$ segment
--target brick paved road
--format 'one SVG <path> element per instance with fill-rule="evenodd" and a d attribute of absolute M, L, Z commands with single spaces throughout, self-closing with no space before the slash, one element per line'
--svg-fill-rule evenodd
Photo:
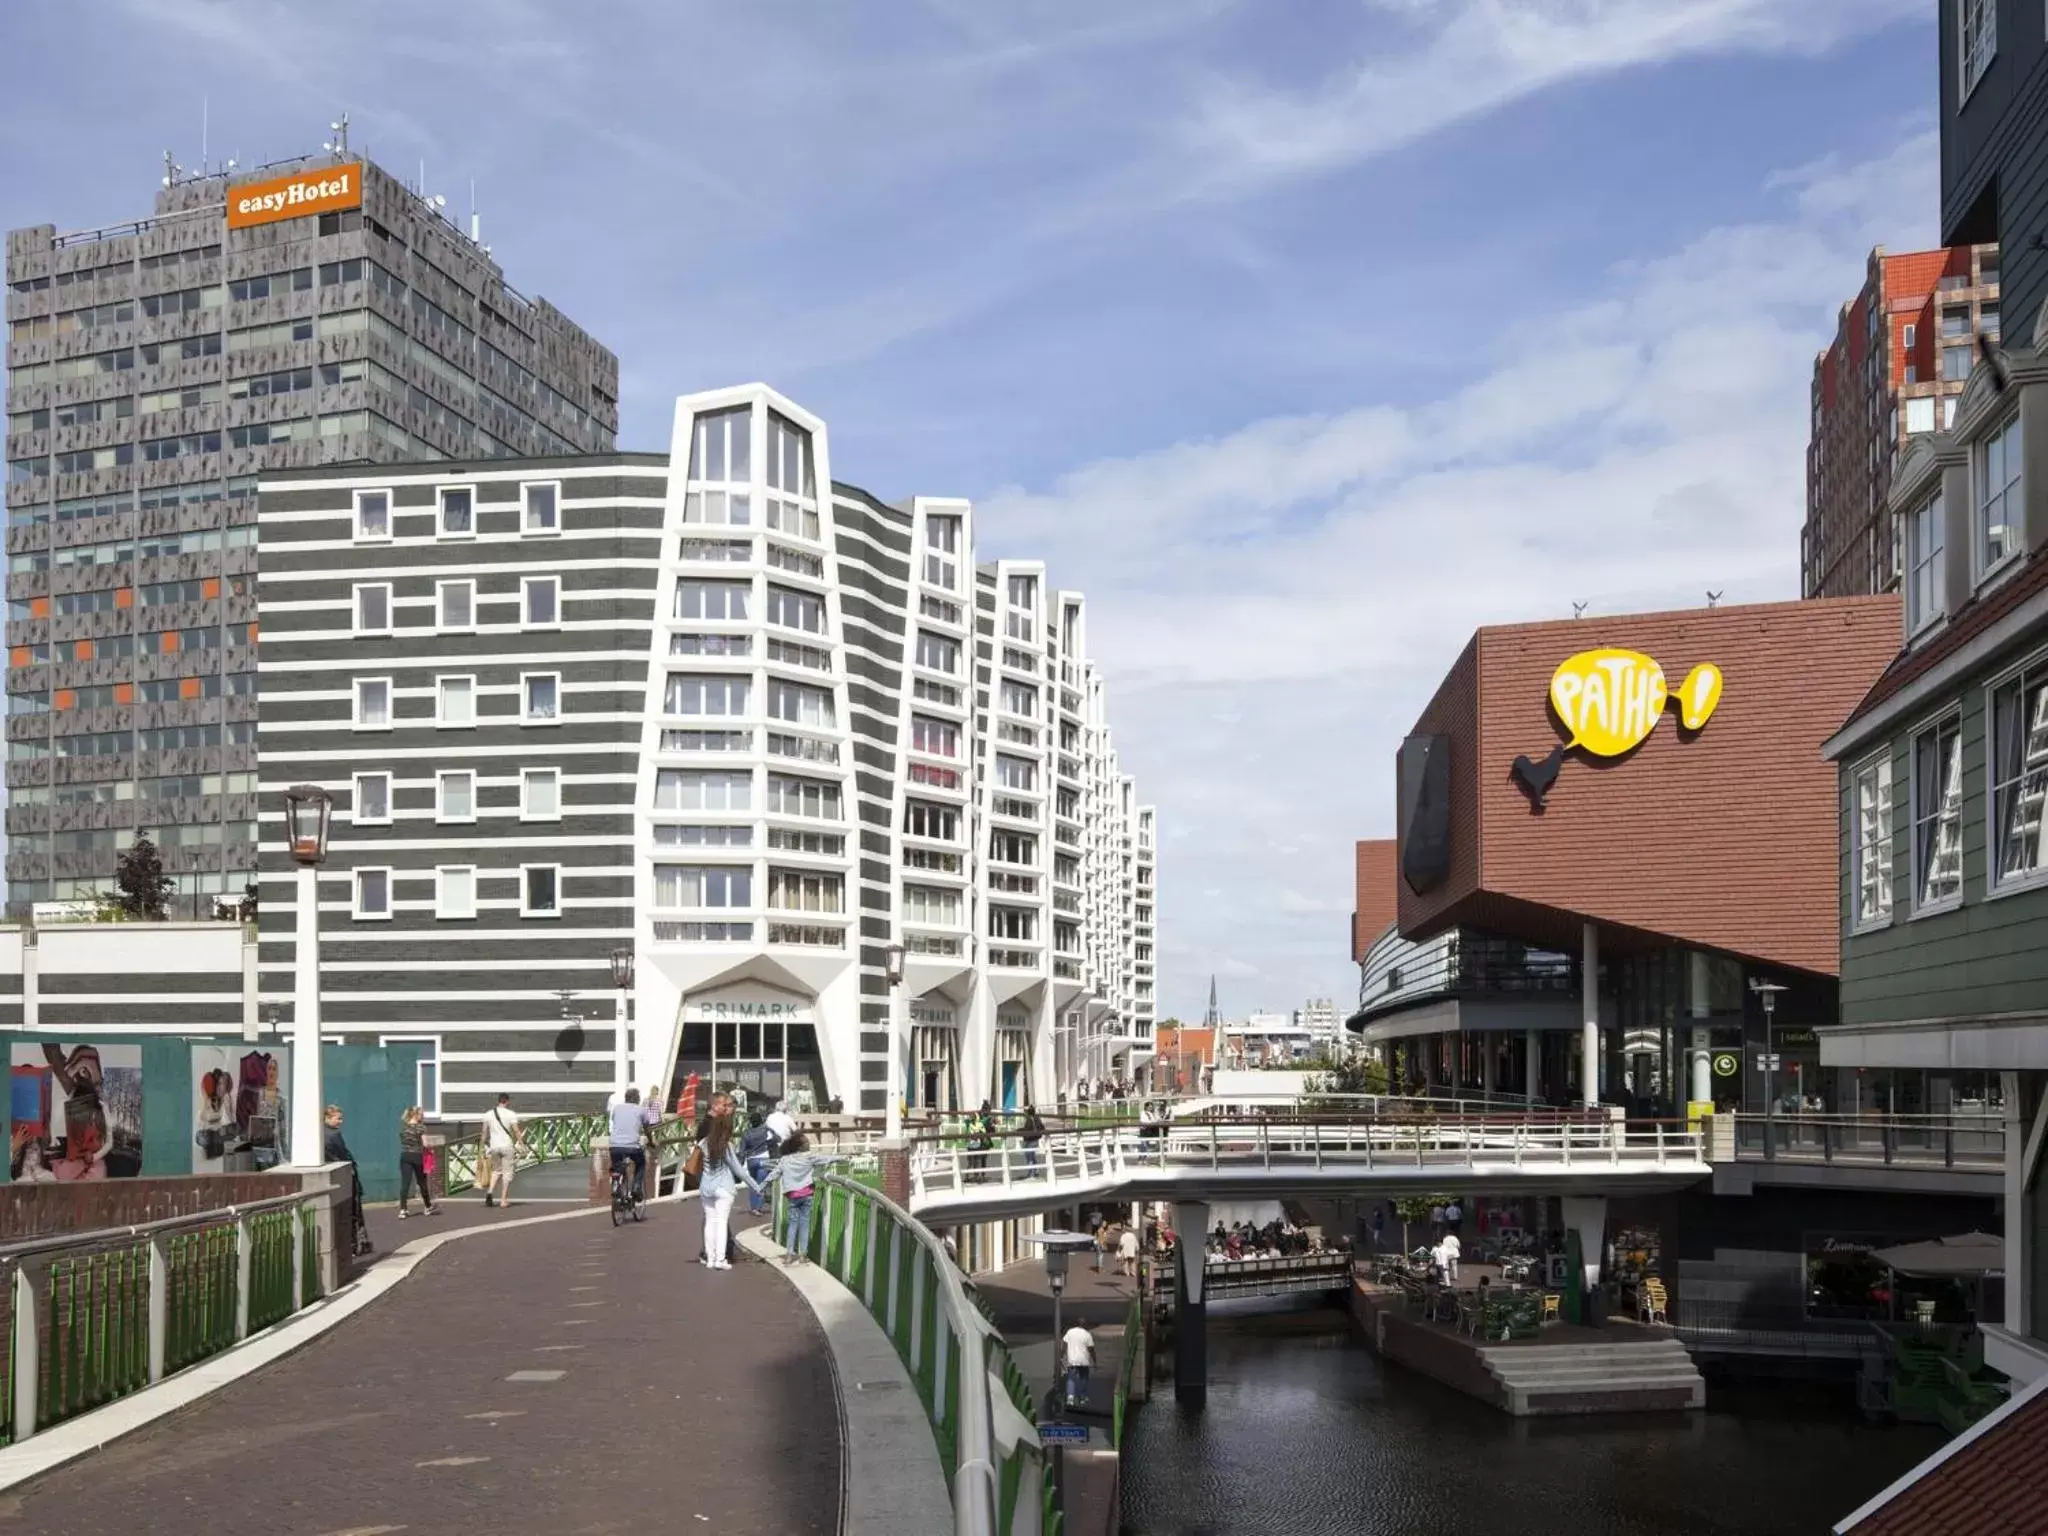
<path fill-rule="evenodd" d="M 394 1291 L 294 1355 L 220 1391 L 192 1409 L 0 1498 L 0 1528 L 62 1536 L 148 1531 L 153 1536 L 372 1536 L 588 1536 L 702 1529 L 723 1536 L 827 1536 L 837 1530 L 840 1472 L 838 1417 L 828 1355 L 810 1312 L 780 1277 L 751 1261 L 716 1275 L 699 1267 L 697 1203 L 655 1206 L 644 1226 L 614 1230 L 603 1214 L 467 1238 L 445 1246 Z M 562 1372 L 556 1380 L 507 1381 L 518 1371 Z M 406 1238 L 438 1229 L 408 1221 Z"/>

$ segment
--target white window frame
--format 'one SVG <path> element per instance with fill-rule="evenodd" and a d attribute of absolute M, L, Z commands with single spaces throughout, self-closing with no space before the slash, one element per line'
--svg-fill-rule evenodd
<path fill-rule="evenodd" d="M 477 867 L 473 865 L 437 866 L 435 873 L 435 915 L 438 921 L 476 920 L 478 913 L 477 886 Z M 452 874 L 464 874 L 470 881 L 468 910 L 452 909 L 447 897 L 447 877 Z"/>
<path fill-rule="evenodd" d="M 474 824 L 477 820 L 478 775 L 474 769 L 440 769 L 435 772 L 435 821 L 441 824 Z M 447 813 L 445 792 L 447 780 L 456 775 L 465 775 L 469 778 L 470 798 L 470 810 L 467 816 L 454 816 Z"/>
<path fill-rule="evenodd" d="M 389 826 L 392 821 L 395 776 L 389 770 L 354 774 L 351 781 L 350 824 L 354 826 Z M 385 813 L 380 817 L 365 817 L 361 812 L 363 801 L 363 783 L 371 779 L 381 779 L 385 781 L 384 799 Z"/>
<path fill-rule="evenodd" d="M 562 529 L 562 481 L 521 481 L 520 492 L 520 530 L 522 537 L 541 537 L 560 536 Z M 535 526 L 532 520 L 533 514 L 529 494 L 536 489 L 552 490 L 553 504 L 550 522 L 544 526 Z"/>
<path fill-rule="evenodd" d="M 379 1035 L 379 1046 L 424 1044 L 432 1047 L 433 1056 L 424 1058 L 417 1064 L 414 1101 L 429 1119 L 441 1118 L 442 1069 L 444 1065 L 442 1037 L 438 1035 L 400 1035 Z M 435 1069 L 435 1093 L 430 1096 L 424 1093 L 417 1069 L 430 1065 Z"/>
<path fill-rule="evenodd" d="M 522 672 L 520 676 L 520 690 L 519 703 L 521 724 L 531 726 L 552 727 L 560 724 L 565 713 L 565 707 L 560 672 Z M 531 713 L 530 682 L 545 678 L 553 683 L 555 713 L 551 716 L 538 716 Z"/>
<path fill-rule="evenodd" d="M 389 582 L 360 582 L 351 585 L 351 633 L 357 636 L 390 636 L 393 631 L 393 584 Z M 384 621 L 381 626 L 365 624 L 363 614 L 363 604 L 365 596 L 379 591 L 383 594 Z"/>
<path fill-rule="evenodd" d="M 2048 882 L 2048 865 L 2008 874 L 2001 870 L 2005 829 L 1999 801 L 1999 761 L 1996 704 L 1996 694 L 2009 685 L 2018 685 L 2023 704 L 2028 683 L 2039 681 L 2048 670 L 2048 652 L 2042 652 L 1998 676 L 1984 687 L 1986 820 L 1986 877 L 1988 892 L 1994 896 L 2018 890 L 2034 888 Z M 2023 716 L 2018 725 L 2023 733 L 2031 728 Z M 2027 773 L 2023 764 L 2020 781 L 2024 782 Z"/>
<path fill-rule="evenodd" d="M 387 675 L 354 678 L 351 701 L 352 729 L 359 731 L 388 731 L 395 728 L 395 694 L 392 678 Z M 364 688 L 381 683 L 384 690 L 386 703 L 385 720 L 383 724 L 365 723 L 363 716 Z"/>
<path fill-rule="evenodd" d="M 562 775 L 559 767 L 523 767 L 520 774 L 520 820 L 527 822 L 559 822 L 562 818 Z M 553 780 L 555 793 L 555 809 L 552 814 L 537 813 L 532 808 L 529 790 L 530 782 L 538 776 L 547 776 Z"/>
<path fill-rule="evenodd" d="M 2022 552 L 2025 486 L 2024 459 L 2025 441 L 2019 413 L 2013 411 L 1971 448 L 1971 556 L 1979 585 L 2014 562 Z M 1994 561 L 1988 560 L 1990 448 L 1993 442 L 2007 437 L 2012 436 L 2004 451 L 2008 463 L 2018 466 L 1997 492 L 2006 535 L 2006 550 Z"/>
<path fill-rule="evenodd" d="M 1912 909 L 1915 915 L 1952 911 L 1963 903 L 1964 882 L 1959 880 L 1954 894 L 1931 901 L 1924 899 L 1926 871 L 1922 855 L 1921 826 L 1930 819 L 1938 822 L 1941 812 L 1939 807 L 1923 812 L 1919 766 L 1919 746 L 1923 738 L 1933 737 L 1937 740 L 1944 729 L 1954 725 L 1958 735 L 1958 761 L 1960 765 L 1960 713 L 1952 709 L 1923 722 L 1912 731 L 1908 739 L 1910 868 Z M 1958 804 L 1958 834 L 1960 838 L 1961 808 Z M 1940 839 L 1937 825 L 1936 842 Z"/>
<path fill-rule="evenodd" d="M 1956 11 L 1959 82 L 1959 105 L 1968 99 L 1989 70 L 1997 55 L 1997 12 L 1999 0 L 1958 0 Z M 1981 44 L 1974 57 L 1969 46 L 1968 20 L 1974 6 L 1979 20 Z"/>
<path fill-rule="evenodd" d="M 351 889 L 351 913 L 354 920 L 359 922 L 388 921 L 392 920 L 395 901 L 393 870 L 387 866 L 359 866 L 350 873 Z M 366 911 L 363 902 L 363 880 L 365 875 L 382 875 L 384 883 L 385 908 L 380 912 Z"/>
<path fill-rule="evenodd" d="M 1895 905 L 1894 864 L 1896 845 L 1897 798 L 1892 746 L 1888 743 L 1880 752 L 1856 764 L 1850 772 L 1849 823 L 1847 842 L 1849 848 L 1850 924 L 1851 932 L 1868 932 L 1890 925 Z M 1875 774 L 1880 784 L 1883 829 L 1874 844 L 1866 843 L 1863 813 L 1865 778 Z M 1877 910 L 1865 910 L 1866 851 L 1877 852 L 1876 876 Z"/>
<path fill-rule="evenodd" d="M 435 724 L 438 729 L 476 729 L 478 721 L 478 687 L 476 674 L 438 674 L 435 679 Z M 471 714 L 467 720 L 449 719 L 444 710 L 446 684 L 461 682 L 468 683 Z"/>
<path fill-rule="evenodd" d="M 469 578 L 437 580 L 435 592 L 435 623 L 437 632 L 443 634 L 476 632 L 477 626 L 477 581 Z M 466 588 L 468 595 L 468 622 L 450 624 L 446 611 L 446 598 L 449 592 Z"/>
<path fill-rule="evenodd" d="M 1937 489 L 1931 497 L 1917 504 L 1907 514 L 1903 580 L 1908 637 L 1916 636 L 1944 618 L 1946 611 L 1946 510 L 1943 490 Z M 1929 571 L 1931 592 L 1926 610 L 1920 612 L 1918 577 L 1923 568 Z M 1916 541 L 1923 522 L 1932 532 L 1931 546 L 1923 558 Z"/>
<path fill-rule="evenodd" d="M 521 864 L 519 872 L 519 900 L 521 918 L 559 920 L 562 915 L 563 898 L 561 865 L 552 863 Z M 554 907 L 550 909 L 536 909 L 529 905 L 529 872 L 543 869 L 552 871 L 554 884 Z"/>
<path fill-rule="evenodd" d="M 393 542 L 394 534 L 395 496 L 390 488 L 360 488 L 354 491 L 352 499 L 352 540 L 359 544 L 381 544 Z M 380 534 L 364 532 L 363 507 L 364 497 L 381 496 L 384 500 L 384 532 Z"/>
<path fill-rule="evenodd" d="M 555 575 L 522 577 L 520 611 L 522 628 L 529 630 L 548 630 L 561 629 L 563 622 L 563 598 L 561 578 Z M 532 593 L 539 588 L 551 589 L 553 596 L 553 619 L 537 621 L 532 618 Z"/>
<path fill-rule="evenodd" d="M 476 538 L 478 511 L 477 487 L 473 484 L 452 484 L 437 487 L 435 509 L 437 539 L 450 540 L 467 540 Z M 447 503 L 450 493 L 467 493 L 469 500 L 469 526 L 466 530 L 450 531 L 447 525 Z"/>

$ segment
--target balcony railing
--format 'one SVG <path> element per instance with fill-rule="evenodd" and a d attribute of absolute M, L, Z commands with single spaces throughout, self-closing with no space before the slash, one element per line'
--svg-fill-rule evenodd
<path fill-rule="evenodd" d="M 1735 1114 L 1735 1154 L 1738 1161 L 1768 1161 L 1919 1170 L 2001 1171 L 2005 1162 L 2005 1135 L 2002 1120 L 1985 1114 L 1938 1116 L 1818 1114 L 1805 1111 L 1772 1115 L 1744 1113 Z"/>

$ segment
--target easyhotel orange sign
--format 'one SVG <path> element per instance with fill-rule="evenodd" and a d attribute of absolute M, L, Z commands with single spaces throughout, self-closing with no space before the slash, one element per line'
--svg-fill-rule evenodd
<path fill-rule="evenodd" d="M 228 189 L 226 200 L 227 226 L 235 230 L 298 217 L 361 207 L 362 165 L 355 163 L 293 174 L 265 181 L 245 183 Z"/>

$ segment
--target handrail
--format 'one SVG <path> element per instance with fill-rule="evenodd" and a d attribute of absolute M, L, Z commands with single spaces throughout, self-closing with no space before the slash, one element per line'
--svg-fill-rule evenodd
<path fill-rule="evenodd" d="M 1138 1354 L 1146 1347 L 1143 1310 L 1143 1286 L 1133 1296 L 1127 1312 L 1123 1340 L 1123 1356 L 1112 1403 L 1111 1447 L 1120 1453 L 1127 1408 Z"/>
<path fill-rule="evenodd" d="M 136 1224 L 92 1229 L 0 1244 L 0 1265 L 47 1251 L 92 1245 L 96 1239 L 109 1242 L 148 1236 L 189 1226 L 199 1226 L 288 1206 L 299 1205 L 322 1196 L 325 1191 L 302 1191 Z"/>
<path fill-rule="evenodd" d="M 154 1384 L 172 1373 L 222 1351 L 312 1304 L 323 1293 L 318 1207 L 336 1200 L 336 1188 L 318 1188 L 136 1224 L 23 1240 L 0 1248 L 0 1304 L 7 1312 L 7 1388 L 0 1396 L 0 1439 L 16 1444 L 42 1429 Z"/>
<path fill-rule="evenodd" d="M 1601 1119 L 1444 1119 L 1417 1121 L 1351 1121 L 1304 1118 L 1185 1122 L 1173 1125 L 1054 1133 L 1030 1148 L 1007 1142 L 980 1151 L 928 1140 L 911 1149 L 912 1187 L 921 1201 L 940 1196 L 1040 1191 L 1079 1186 L 1106 1191 L 1154 1176 L 1197 1170 L 1361 1171 L 1399 1175 L 1484 1162 L 1540 1171 L 1559 1170 L 1702 1168 L 1705 1135 L 1699 1127 L 1675 1121 Z"/>
<path fill-rule="evenodd" d="M 808 1253 L 870 1312 L 888 1334 L 925 1406 L 947 1468 L 957 1536 L 1018 1536 L 1041 1529 L 1038 1517 L 1050 1490 L 1029 1396 L 1008 1349 L 969 1281 L 936 1236 L 908 1211 L 868 1184 L 823 1170 L 816 1183 L 819 1218 L 811 1229 Z M 787 1205 L 778 1188 L 773 1220 L 777 1237 L 787 1237 Z M 890 1227 L 885 1243 L 877 1217 Z M 914 1254 L 903 1252 L 906 1233 Z"/>

